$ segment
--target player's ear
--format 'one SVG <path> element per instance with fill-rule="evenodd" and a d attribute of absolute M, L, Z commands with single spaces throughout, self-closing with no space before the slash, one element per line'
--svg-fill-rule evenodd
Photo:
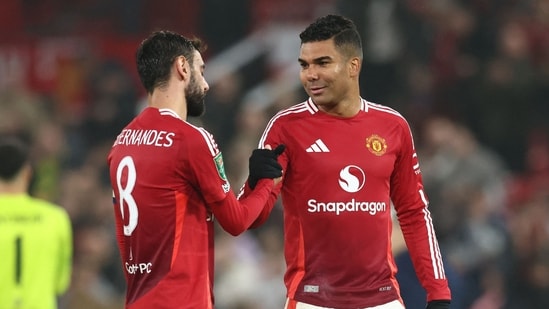
<path fill-rule="evenodd" d="M 356 57 L 354 57 L 350 59 L 349 64 L 349 74 L 351 77 L 355 77 L 359 75 L 360 74 L 361 62 L 360 58 Z"/>
<path fill-rule="evenodd" d="M 20 173 L 20 177 L 22 178 L 24 182 L 27 186 L 31 184 L 33 173 L 33 169 L 31 165 L 31 164 L 28 163 L 24 165 L 19 173 Z"/>
<path fill-rule="evenodd" d="M 190 68 L 189 63 L 185 57 L 184 56 L 180 56 L 175 59 L 174 64 L 174 68 L 182 80 L 187 80 L 189 76 L 190 72 Z"/>

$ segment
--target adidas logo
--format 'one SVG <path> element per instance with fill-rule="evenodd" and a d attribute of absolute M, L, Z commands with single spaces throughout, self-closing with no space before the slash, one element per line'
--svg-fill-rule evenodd
<path fill-rule="evenodd" d="M 313 144 L 306 149 L 306 152 L 331 152 L 321 139 L 317 139 Z"/>

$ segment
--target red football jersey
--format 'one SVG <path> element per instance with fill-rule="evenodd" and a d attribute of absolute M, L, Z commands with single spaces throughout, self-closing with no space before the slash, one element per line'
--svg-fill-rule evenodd
<path fill-rule="evenodd" d="M 363 308 L 383 304 L 400 298 L 399 287 L 395 277 L 396 269 L 391 250 L 391 206 L 394 205 L 420 281 L 427 290 L 429 299 L 450 299 L 450 294 L 424 191 L 418 162 L 409 125 L 399 113 L 390 108 L 362 100 L 360 113 L 350 118 L 341 118 L 322 112 L 311 99 L 277 113 L 269 122 L 260 141 L 260 146 L 286 144 L 286 150 L 279 158 L 284 170 L 283 182 L 274 190 L 268 205 L 254 226 L 261 224 L 267 217 L 275 202 L 277 193 L 281 191 L 284 216 L 285 257 L 287 268 L 284 278 L 289 297 L 298 301 L 324 307 L 345 308 Z"/>
<path fill-rule="evenodd" d="M 118 243 L 127 283 L 126 309 L 195 308 L 213 308 L 213 256 L 214 240 L 213 221 L 215 217 L 223 228 L 234 235 L 241 233 L 251 225 L 266 203 L 273 186 L 272 180 L 261 180 L 253 193 L 253 197 L 239 202 L 231 189 L 223 168 L 223 159 L 212 136 L 205 130 L 182 120 L 172 110 L 148 108 L 140 113 L 118 136 L 108 156 L 113 195 Z"/>

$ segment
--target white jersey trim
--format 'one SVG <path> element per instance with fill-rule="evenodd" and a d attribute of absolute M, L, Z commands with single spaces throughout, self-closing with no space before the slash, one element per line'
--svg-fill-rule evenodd
<path fill-rule="evenodd" d="M 362 309 L 405 309 L 403 304 L 398 300 L 395 300 L 381 305 L 365 308 Z M 296 302 L 296 304 L 295 308 L 298 309 L 332 309 L 334 308 L 322 307 L 300 302 Z M 290 300 L 288 299 L 287 298 L 284 309 L 287 309 L 289 305 Z"/>
<path fill-rule="evenodd" d="M 209 149 L 212 156 L 212 157 L 216 156 L 219 152 L 218 146 L 217 145 L 214 139 L 212 134 L 211 134 L 203 128 L 197 127 L 195 127 L 198 131 L 203 137 Z"/>
<path fill-rule="evenodd" d="M 203 137 L 205 141 L 212 156 L 213 157 L 219 153 L 219 150 L 217 144 L 214 139 L 212 134 L 210 134 L 207 130 L 203 129 L 205 128 L 197 127 L 185 121 L 188 124 L 199 132 Z M 162 109 L 158 109 L 160 114 L 163 116 L 171 116 L 178 119 L 183 120 L 176 112 L 170 109 L 166 108 L 160 108 Z"/>
<path fill-rule="evenodd" d="M 389 107 L 382 105 L 366 101 L 367 107 L 371 108 L 375 110 L 392 114 L 404 119 L 404 117 L 397 111 Z"/>
<path fill-rule="evenodd" d="M 161 108 L 160 110 L 159 108 L 159 113 L 164 116 L 171 116 L 175 118 L 181 119 L 178 114 L 174 111 L 170 109 L 166 108 Z"/>
<path fill-rule="evenodd" d="M 436 238 L 432 221 L 431 215 L 427 207 L 428 204 L 424 194 L 423 190 L 418 191 L 425 206 L 423 210 L 424 214 L 424 217 L 428 234 L 429 246 L 433 270 L 433 274 L 435 279 L 444 279 L 446 278 L 441 255 L 439 247 Z"/>
<path fill-rule="evenodd" d="M 267 136 L 275 121 L 279 118 L 289 114 L 305 112 L 307 111 L 311 114 L 314 114 L 320 111 L 317 105 L 313 101 L 310 97 L 305 101 L 288 108 L 281 111 L 271 118 L 264 131 L 260 139 L 258 146 L 259 148 L 263 148 Z M 404 119 L 402 115 L 393 109 L 388 107 L 370 102 L 360 97 L 361 103 L 361 111 L 368 112 L 370 107 L 376 110 L 393 114 L 398 116 Z"/>
<path fill-rule="evenodd" d="M 264 148 L 264 144 L 268 133 L 277 119 L 290 114 L 301 113 L 307 111 L 313 114 L 315 113 L 314 109 L 318 110 L 314 104 L 310 105 L 308 101 L 303 102 L 281 111 L 271 118 L 266 127 L 259 141 L 258 148 Z"/>
<path fill-rule="evenodd" d="M 319 111 L 319 109 L 317 105 L 313 102 L 312 98 L 309 97 L 307 101 L 304 102 L 308 107 L 310 110 L 311 114 L 313 114 Z M 360 98 L 361 102 L 361 106 L 360 109 L 365 112 L 368 112 L 368 104 L 374 104 L 362 98 Z"/>

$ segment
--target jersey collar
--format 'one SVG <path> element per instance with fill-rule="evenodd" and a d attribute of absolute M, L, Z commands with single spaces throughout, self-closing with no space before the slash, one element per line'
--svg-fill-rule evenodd
<path fill-rule="evenodd" d="M 170 109 L 166 108 L 160 108 L 162 109 L 158 109 L 159 113 L 164 116 L 170 116 L 180 119 L 182 118 L 174 111 Z"/>
<path fill-rule="evenodd" d="M 305 104 L 310 113 L 313 114 L 317 113 L 319 110 L 318 106 L 313 102 L 312 98 L 309 97 Z M 362 98 L 360 98 L 361 100 L 361 110 L 365 112 L 368 112 L 368 104 L 369 102 Z"/>

